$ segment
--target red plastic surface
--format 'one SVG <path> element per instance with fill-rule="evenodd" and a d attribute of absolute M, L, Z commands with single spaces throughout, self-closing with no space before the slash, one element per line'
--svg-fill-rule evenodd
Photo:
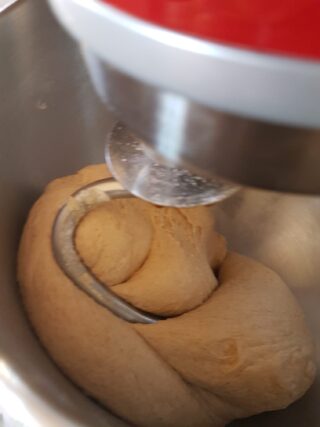
<path fill-rule="evenodd" d="M 103 2 L 117 7 L 126 12 L 144 20 L 181 33 L 192 35 L 208 40 L 219 42 L 226 44 L 240 46 L 263 52 L 271 52 L 294 56 L 301 56 L 320 59 L 320 0 L 102 0 Z"/>

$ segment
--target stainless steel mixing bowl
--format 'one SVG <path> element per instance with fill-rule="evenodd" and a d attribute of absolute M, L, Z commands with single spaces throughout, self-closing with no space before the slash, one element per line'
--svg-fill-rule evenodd
<path fill-rule="evenodd" d="M 46 183 L 55 177 L 71 173 L 87 164 L 102 161 L 106 134 L 111 128 L 113 122 L 95 96 L 76 46 L 54 21 L 42 0 L 19 1 L 15 8 L 0 16 L 0 187 L 1 201 L 0 224 L 0 407 L 29 426 L 54 427 L 60 426 L 113 427 L 126 425 L 80 392 L 60 372 L 47 355 L 32 332 L 22 308 L 16 280 L 16 254 L 20 233 L 28 211 Z M 290 285 L 302 304 L 318 345 L 320 341 L 320 286 L 318 277 L 320 273 L 320 198 L 287 196 L 251 190 L 244 190 L 217 207 L 218 226 L 228 239 L 231 248 L 260 259 L 280 273 Z M 320 423 L 320 377 L 304 398 L 286 410 L 234 423 L 233 426 L 281 426 L 318 427 Z"/>

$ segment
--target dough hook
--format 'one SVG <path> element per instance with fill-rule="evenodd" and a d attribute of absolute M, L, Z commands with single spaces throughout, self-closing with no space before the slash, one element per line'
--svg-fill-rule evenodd
<path fill-rule="evenodd" d="M 107 165 L 113 176 L 134 195 L 147 201 L 155 204 L 180 208 L 211 204 L 222 200 L 232 195 L 239 187 L 218 177 L 207 179 L 194 174 L 186 169 L 165 163 L 163 159 L 155 158 L 155 153 L 137 137 L 122 123 L 117 123 L 112 130 L 107 141 L 105 155 Z"/>
<path fill-rule="evenodd" d="M 81 220 L 89 211 L 98 206 L 113 199 L 126 198 L 135 197 L 126 190 L 113 178 L 109 178 L 103 180 L 97 181 L 87 186 L 83 187 L 71 195 L 69 199 L 62 207 L 59 211 L 54 222 L 52 232 L 52 245 L 53 253 L 57 262 L 60 267 L 76 286 L 83 291 L 101 305 L 122 319 L 132 323 L 154 323 L 162 318 L 138 309 L 128 303 L 118 296 L 110 289 L 97 280 L 87 267 L 85 266 L 76 250 L 74 240 L 76 228 Z"/>

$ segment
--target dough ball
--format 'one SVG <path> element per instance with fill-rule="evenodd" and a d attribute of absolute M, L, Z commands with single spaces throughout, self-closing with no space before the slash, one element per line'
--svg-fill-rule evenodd
<path fill-rule="evenodd" d="M 62 178 L 51 183 L 32 209 L 24 229 L 18 256 L 18 277 L 26 310 L 37 335 L 56 363 L 73 382 L 131 424 L 143 427 L 221 427 L 234 419 L 285 407 L 303 395 L 315 379 L 315 367 L 313 343 L 301 310 L 288 288 L 276 273 L 257 262 L 233 253 L 226 254 L 225 240 L 214 231 L 214 223 L 210 208 L 177 209 L 161 208 L 131 199 L 112 202 L 93 210 L 80 223 L 76 232 L 75 245 L 83 261 L 104 284 L 132 303 L 151 312 L 174 316 L 151 325 L 130 324 L 118 318 L 77 288 L 58 266 L 51 250 L 51 228 L 58 210 L 78 188 L 108 176 L 104 166 L 91 166 L 69 177 Z"/>

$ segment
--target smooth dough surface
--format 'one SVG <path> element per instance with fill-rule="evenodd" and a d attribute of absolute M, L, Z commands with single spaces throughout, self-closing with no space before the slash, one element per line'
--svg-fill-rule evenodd
<path fill-rule="evenodd" d="M 209 208 L 176 209 L 156 207 L 145 202 L 131 199 L 114 201 L 93 210 L 81 222 L 75 235 L 75 245 L 83 261 L 102 282 L 128 301 L 145 310 L 171 317 L 152 325 L 128 324 L 101 307 L 74 285 L 57 266 L 51 251 L 51 228 L 57 211 L 78 188 L 108 175 L 104 165 L 89 166 L 74 175 L 52 181 L 31 210 L 21 241 L 18 263 L 18 276 L 26 309 L 36 332 L 53 359 L 74 382 L 121 417 L 138 426 L 149 427 L 220 427 L 234 419 L 285 407 L 303 395 L 315 378 L 314 348 L 302 312 L 290 291 L 277 274 L 259 263 L 234 253 L 226 253 L 225 239 L 214 231 L 212 212 Z"/>

